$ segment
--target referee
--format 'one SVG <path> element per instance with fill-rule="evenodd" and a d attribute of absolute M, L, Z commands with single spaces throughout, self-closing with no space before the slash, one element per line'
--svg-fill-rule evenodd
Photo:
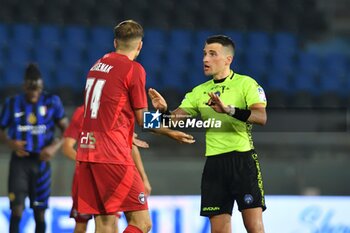
<path fill-rule="evenodd" d="M 206 130 L 206 162 L 203 170 L 201 186 L 201 215 L 210 218 L 211 232 L 231 233 L 231 218 L 234 202 L 237 202 L 238 208 L 241 213 L 246 230 L 250 233 L 264 233 L 264 228 L 262 218 L 262 212 L 266 209 L 264 195 L 262 177 L 257 155 L 254 149 L 251 132 L 252 124 L 264 125 L 267 119 L 266 112 L 266 98 L 263 90 L 254 79 L 244 75 L 234 73 L 230 68 L 234 55 L 235 45 L 229 37 L 222 35 L 208 37 L 205 44 L 203 62 L 204 75 L 212 77 L 212 79 L 199 85 L 186 95 L 179 108 L 170 113 L 167 109 L 167 105 L 163 97 L 154 89 L 149 89 L 149 95 L 155 108 L 171 116 L 171 120 L 178 120 L 187 115 L 193 117 L 200 115 L 203 120 L 214 119 L 222 122 L 221 129 L 210 128 Z"/>
<path fill-rule="evenodd" d="M 8 194 L 10 202 L 11 213 L 10 224 L 10 233 L 19 233 L 19 225 L 24 208 L 24 200 L 28 195 L 30 200 L 30 206 L 33 210 L 36 224 L 36 228 L 35 233 L 44 233 L 46 228 L 44 215 L 47 207 L 50 193 L 51 175 L 50 165 L 49 161 L 62 144 L 62 139 L 54 139 L 55 124 L 63 133 L 68 123 L 60 97 L 43 92 L 43 81 L 38 67 L 34 64 L 29 64 L 25 70 L 24 81 L 24 93 L 7 98 L 1 113 L 0 120 L 0 138 L 12 151 L 10 166 L 8 185 Z"/>

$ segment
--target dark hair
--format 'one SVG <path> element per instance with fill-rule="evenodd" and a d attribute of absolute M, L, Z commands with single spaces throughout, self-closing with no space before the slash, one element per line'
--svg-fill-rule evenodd
<path fill-rule="evenodd" d="M 144 35 L 143 29 L 141 25 L 135 21 L 133 20 L 125 20 L 117 25 L 114 29 L 114 35 L 115 39 L 123 41 L 127 41 L 131 39 L 142 38 Z"/>
<path fill-rule="evenodd" d="M 211 36 L 206 39 L 206 44 L 218 43 L 225 47 L 231 47 L 233 49 L 233 53 L 235 49 L 235 44 L 230 37 L 223 35 L 213 35 L 215 36 Z"/>
<path fill-rule="evenodd" d="M 41 79 L 41 73 L 37 65 L 33 63 L 29 63 L 25 71 L 25 75 L 24 77 L 25 81 L 35 81 Z"/>

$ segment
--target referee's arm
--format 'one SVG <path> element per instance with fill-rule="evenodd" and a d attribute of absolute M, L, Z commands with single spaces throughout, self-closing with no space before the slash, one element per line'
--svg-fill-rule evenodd
<path fill-rule="evenodd" d="M 251 113 L 247 121 L 250 123 L 255 124 L 261 125 L 265 125 L 267 121 L 267 116 L 266 111 L 265 104 L 261 103 L 257 103 L 252 105 L 249 107 L 249 110 L 251 110 Z"/>
<path fill-rule="evenodd" d="M 219 96 L 214 93 L 207 93 L 210 97 L 207 104 L 208 105 L 214 110 L 219 113 L 224 113 L 244 122 L 248 122 L 253 124 L 264 125 L 266 124 L 267 118 L 265 103 L 256 103 L 249 106 L 248 109 L 240 109 L 233 106 L 224 104 L 220 98 Z"/>

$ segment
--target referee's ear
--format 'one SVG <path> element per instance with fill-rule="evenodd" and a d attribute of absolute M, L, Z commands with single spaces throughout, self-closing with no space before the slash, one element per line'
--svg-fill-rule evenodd
<path fill-rule="evenodd" d="M 227 55 L 226 58 L 225 65 L 226 65 L 230 66 L 233 61 L 234 56 L 232 55 Z"/>

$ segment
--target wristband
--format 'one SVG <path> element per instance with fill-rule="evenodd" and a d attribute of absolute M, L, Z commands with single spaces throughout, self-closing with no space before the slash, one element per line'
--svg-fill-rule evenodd
<path fill-rule="evenodd" d="M 171 114 L 171 113 L 168 109 L 164 112 L 160 112 L 164 115 L 166 115 L 170 116 Z"/>
<path fill-rule="evenodd" d="M 241 121 L 246 122 L 248 122 L 247 121 L 251 114 L 251 110 L 247 109 L 240 109 L 236 107 L 234 107 L 230 105 L 228 105 L 229 109 L 228 115 L 229 115 Z"/>

